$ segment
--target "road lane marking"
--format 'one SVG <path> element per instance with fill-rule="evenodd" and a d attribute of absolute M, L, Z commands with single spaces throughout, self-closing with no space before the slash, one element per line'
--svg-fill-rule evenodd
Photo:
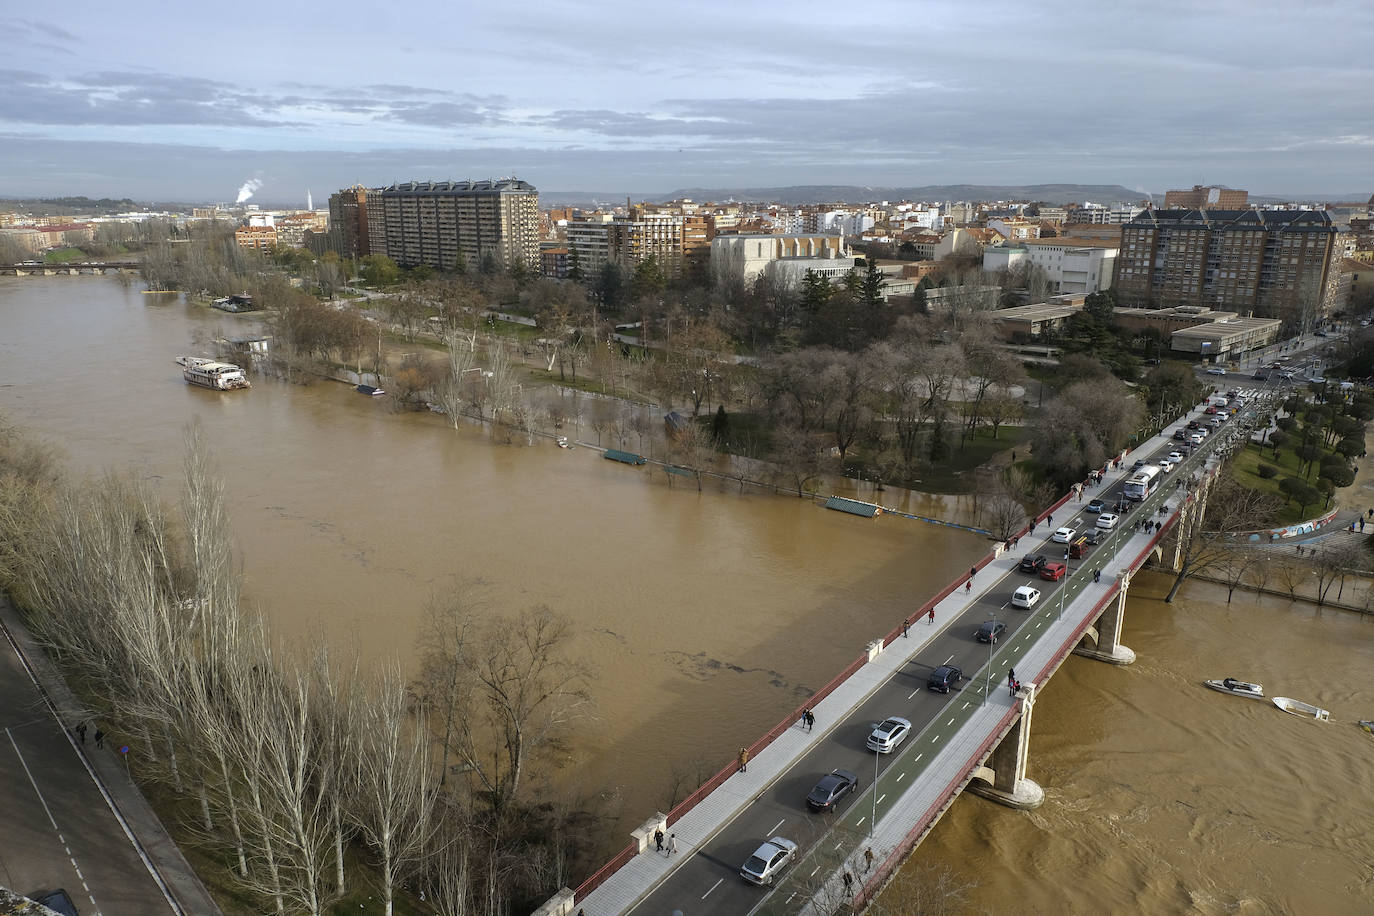
<path fill-rule="evenodd" d="M 920 692 L 919 688 L 918 690 L 914 691 L 908 696 L 908 700 L 912 699 L 915 695 Z"/>
<path fill-rule="evenodd" d="M 951 717 L 947 722 L 947 726 L 953 724 L 955 720 L 955 717 Z"/>
<path fill-rule="evenodd" d="M 952 653 L 946 660 L 941 664 L 947 665 L 952 661 L 953 657 Z"/>
<path fill-rule="evenodd" d="M 900 782 L 905 776 L 906 775 L 904 771 L 903 772 L 899 774 L 896 780 L 898 782 Z"/>
<path fill-rule="evenodd" d="M 10 741 L 14 751 L 59 840 L 68 855 L 71 864 L 81 882 L 83 889 L 87 891 L 93 907 L 99 912 L 99 908 L 92 893 L 63 835 L 54 818 L 46 800 L 39 788 L 25 759 L 16 742 L 10 729 L 6 728 L 6 734 Z"/>
<path fill-rule="evenodd" d="M 877 800 L 876 804 L 881 804 L 881 803 L 885 798 L 885 792 L 884 794 L 879 796 Z"/>
<path fill-rule="evenodd" d="M 866 815 L 865 817 L 861 817 L 858 822 L 857 821 L 855 827 L 861 826 L 864 821 L 865 819 L 866 821 Z"/>
<path fill-rule="evenodd" d="M 778 829 L 782 826 L 786 819 L 784 818 L 778 822 L 775 826 L 767 832 L 771 835 L 775 834 Z"/>
<path fill-rule="evenodd" d="M 704 893 L 700 899 L 705 900 L 716 888 L 720 886 L 724 879 L 720 878 L 705 894 Z"/>
<path fill-rule="evenodd" d="M 819 871 L 821 866 L 817 866 L 808 876 L 808 877 L 812 877 L 813 876 Z"/>

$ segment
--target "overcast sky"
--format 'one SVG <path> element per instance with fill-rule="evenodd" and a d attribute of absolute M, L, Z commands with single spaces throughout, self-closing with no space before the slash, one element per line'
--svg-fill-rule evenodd
<path fill-rule="evenodd" d="M 1117 4 L 1097 2 L 831 2 L 530 0 L 306 4 L 250 0 L 229 4 L 67 0 L 51 20 L 33 2 L 11 8 L 0 36 L 0 195 L 82 195 L 231 202 L 245 180 L 259 180 L 258 201 L 302 204 L 308 187 L 318 204 L 340 186 L 424 179 L 522 177 L 543 191 L 664 192 L 679 188 L 841 184 L 880 186 L 936 184 L 1112 183 L 1153 191 L 1209 182 L 1274 194 L 1341 194 L 1374 191 L 1374 3 L 1369 0 Z"/>

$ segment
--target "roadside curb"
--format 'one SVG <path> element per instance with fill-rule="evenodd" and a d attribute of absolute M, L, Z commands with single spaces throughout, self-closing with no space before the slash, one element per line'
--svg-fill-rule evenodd
<path fill-rule="evenodd" d="M 167 898 L 173 913 L 213 916 L 221 911 L 135 783 L 121 769 L 113 754 L 88 752 L 87 748 L 73 742 L 94 782 L 109 804 L 116 818 L 130 835 L 136 850 Z M 77 700 L 42 648 L 38 646 L 7 596 L 0 594 L 0 627 L 19 653 L 21 660 L 47 701 L 52 705 L 69 740 L 73 723 L 96 718 Z"/>

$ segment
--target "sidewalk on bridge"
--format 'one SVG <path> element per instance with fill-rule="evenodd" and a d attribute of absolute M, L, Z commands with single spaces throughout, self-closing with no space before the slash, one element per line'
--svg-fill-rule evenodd
<path fill-rule="evenodd" d="M 140 851 L 155 869 L 155 878 L 164 883 L 183 913 L 211 916 L 221 911 L 137 786 L 131 781 L 117 751 L 121 740 L 118 735 L 108 735 L 105 749 L 83 746 L 79 749 L 97 777 L 97 784 L 112 802 L 117 814 L 136 839 Z M 17 611 L 5 596 L 0 595 L 0 618 L 32 667 L 43 689 L 56 707 L 65 727 L 70 730 L 81 722 L 93 722 L 93 730 L 100 727 L 100 722 L 70 691 L 63 677 L 52 664 L 43 650 L 37 646 Z"/>
<path fill-rule="evenodd" d="M 630 860 L 576 906 L 585 908 L 589 916 L 627 912 L 673 871 L 693 851 L 703 846 L 795 763 L 818 740 L 856 709 L 872 692 L 919 655 L 929 642 L 1007 573 L 1014 571 L 1023 553 L 1062 547 L 1049 541 L 1055 524 L 1041 522 L 1034 533 L 1022 538 L 1017 550 L 1006 552 L 979 571 L 969 592 L 959 589 L 935 605 L 936 617 L 933 627 L 925 618 L 912 622 L 908 638 L 899 637 L 813 708 L 817 726 L 809 733 L 797 723 L 748 762 L 747 772 L 736 773 L 672 825 L 670 832 L 676 835 L 679 851 L 677 856 L 660 855 L 652 846 Z M 1084 489 L 1081 500 L 1070 499 L 1061 511 L 1061 521 L 1079 510 L 1097 491 L 1131 474 L 1129 462 L 1123 461 L 1120 469 L 1111 469 L 1100 484 Z M 1111 583 L 1106 568 L 1101 586 L 1091 585 L 1095 601 Z M 1151 449 L 1166 442 L 1162 435 L 1143 444 Z M 1000 717 L 1010 703 L 999 706 L 988 704 Z"/>

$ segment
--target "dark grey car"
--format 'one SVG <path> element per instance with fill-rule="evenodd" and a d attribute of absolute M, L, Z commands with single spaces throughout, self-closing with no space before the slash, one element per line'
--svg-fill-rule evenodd
<path fill-rule="evenodd" d="M 822 778 L 808 795 L 806 801 L 809 808 L 814 811 L 825 811 L 832 810 L 840 799 L 858 787 L 858 777 L 848 770 L 836 769 Z"/>

